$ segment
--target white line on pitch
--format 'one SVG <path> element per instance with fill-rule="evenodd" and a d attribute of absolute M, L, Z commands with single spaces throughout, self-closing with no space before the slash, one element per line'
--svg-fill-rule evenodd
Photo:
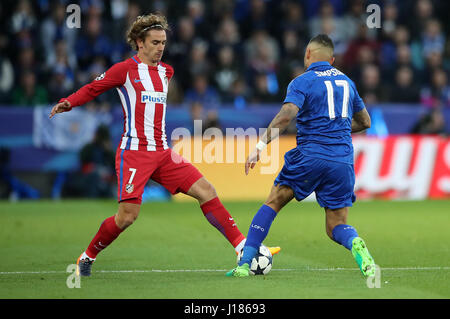
<path fill-rule="evenodd" d="M 174 270 L 166 269 L 153 269 L 149 270 L 98 270 L 93 273 L 167 273 L 190 272 L 221 272 L 228 271 L 224 269 L 172 269 Z M 438 266 L 436 267 L 381 267 L 381 270 L 405 271 L 424 270 L 424 271 L 431 270 L 450 270 L 450 266 Z M 272 271 L 355 271 L 360 270 L 357 268 L 302 268 L 298 269 L 272 269 Z M 68 273 L 64 271 L 18 271 L 16 272 L 0 272 L 0 275 L 29 274 L 53 274 Z"/>

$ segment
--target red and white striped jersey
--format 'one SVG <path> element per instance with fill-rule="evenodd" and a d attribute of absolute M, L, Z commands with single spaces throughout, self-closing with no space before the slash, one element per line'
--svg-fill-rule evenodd
<path fill-rule="evenodd" d="M 173 68 L 169 65 L 161 62 L 156 66 L 150 66 L 144 63 L 136 56 L 114 65 L 103 74 L 68 97 L 59 101 L 69 100 L 72 107 L 82 105 L 108 90 L 115 87 L 120 98 L 124 114 L 124 130 L 120 144 L 120 149 L 155 151 L 164 150 L 168 148 L 165 126 L 166 105 L 169 81 L 173 75 Z"/>

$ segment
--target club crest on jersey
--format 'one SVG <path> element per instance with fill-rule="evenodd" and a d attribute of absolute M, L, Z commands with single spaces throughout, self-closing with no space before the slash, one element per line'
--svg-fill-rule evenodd
<path fill-rule="evenodd" d="M 95 78 L 96 81 L 102 80 L 105 76 L 105 72 Z"/>
<path fill-rule="evenodd" d="M 167 97 L 167 93 L 163 92 L 141 91 L 141 102 L 144 103 L 159 103 L 163 104 L 166 103 Z"/>
<path fill-rule="evenodd" d="M 127 193 L 132 193 L 134 189 L 134 185 L 132 184 L 126 184 L 125 189 Z"/>

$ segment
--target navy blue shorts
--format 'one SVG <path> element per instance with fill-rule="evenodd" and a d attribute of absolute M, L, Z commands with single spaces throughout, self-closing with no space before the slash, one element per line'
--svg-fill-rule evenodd
<path fill-rule="evenodd" d="M 274 185 L 285 185 L 290 187 L 294 192 L 295 198 L 300 201 L 307 197 L 313 192 L 315 192 L 317 201 L 321 207 L 335 209 L 346 207 L 351 207 L 356 198 L 354 191 L 355 177 L 353 164 L 342 163 L 303 155 L 297 147 L 284 154 L 285 163 L 281 171 L 275 180 Z"/>

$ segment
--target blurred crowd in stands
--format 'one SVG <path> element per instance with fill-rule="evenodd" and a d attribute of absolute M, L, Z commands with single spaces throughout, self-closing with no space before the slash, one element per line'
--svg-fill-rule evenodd
<path fill-rule="evenodd" d="M 213 109 L 225 104 L 244 109 L 248 104 L 281 103 L 288 83 L 304 71 L 303 62 L 304 49 L 310 38 L 319 33 L 327 33 L 335 43 L 336 67 L 353 78 L 366 104 L 389 102 L 400 103 L 419 103 L 433 109 L 450 107 L 450 43 L 447 39 L 450 29 L 449 15 L 450 1 L 415 0 L 379 1 L 349 0 L 216 0 L 212 1 L 200 0 L 115 0 L 107 1 L 85 0 L 80 1 L 62 0 L 7 0 L 0 3 L 0 104 L 27 106 L 52 104 L 92 80 L 112 65 L 134 54 L 125 42 L 125 32 L 138 15 L 159 11 L 167 16 L 171 29 L 163 61 L 174 66 L 175 75 L 170 84 L 168 100 L 173 105 L 200 103 L 207 109 Z M 381 28 L 369 29 L 366 24 L 368 3 L 380 4 L 381 10 Z M 68 28 L 66 20 L 71 12 L 65 12 L 69 3 L 78 3 L 81 9 L 81 28 Z M 94 100 L 98 107 L 107 107 L 119 101 L 113 91 Z"/>

